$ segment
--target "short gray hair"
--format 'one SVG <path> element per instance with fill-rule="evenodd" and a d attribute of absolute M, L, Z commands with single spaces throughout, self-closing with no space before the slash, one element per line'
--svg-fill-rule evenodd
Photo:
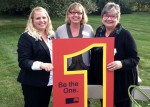
<path fill-rule="evenodd" d="M 101 13 L 101 17 L 103 17 L 104 14 L 109 13 L 115 11 L 116 11 L 116 13 L 118 17 L 119 20 L 120 18 L 120 14 L 121 14 L 120 10 L 120 6 L 117 4 L 113 2 L 108 2 L 104 7 Z"/>

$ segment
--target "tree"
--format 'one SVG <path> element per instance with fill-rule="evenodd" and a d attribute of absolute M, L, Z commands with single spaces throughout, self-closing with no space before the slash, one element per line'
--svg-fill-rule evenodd
<path fill-rule="evenodd" d="M 13 13 L 26 10 L 31 2 L 29 1 L 31 0 L 0 0 L 1 4 L 0 5 L 0 13 L 11 13 L 9 14 Z"/>
<path fill-rule="evenodd" d="M 97 7 L 95 3 L 91 0 L 5 0 L 0 2 L 3 4 L 0 4 L 0 12 L 3 13 L 10 13 L 15 14 L 13 13 L 18 12 L 22 14 L 25 13 L 29 13 L 27 12 L 33 8 L 33 7 L 37 6 L 41 6 L 47 9 L 48 10 L 50 15 L 53 16 L 64 16 L 66 11 L 66 10 L 70 4 L 74 2 L 78 2 L 82 4 L 87 10 L 87 13 L 92 13 L 90 12 L 96 11 Z"/>
<path fill-rule="evenodd" d="M 121 9 L 121 13 L 123 14 L 127 14 L 132 13 L 132 7 L 133 1 L 131 0 L 120 0 L 118 4 L 120 5 Z"/>
<path fill-rule="evenodd" d="M 134 11 L 150 11 L 150 0 L 135 0 Z"/>
<path fill-rule="evenodd" d="M 60 0 L 36 0 L 37 2 L 32 3 L 33 6 L 31 7 L 35 6 L 34 7 L 37 5 L 41 5 L 40 4 L 48 10 L 50 15 L 55 16 L 64 16 L 69 5 L 74 2 L 78 2 L 82 4 L 85 8 L 87 11 L 87 13 L 92 13 L 90 12 L 96 11 L 97 7 L 95 3 L 93 2 L 91 1 L 93 0 L 61 0 L 61 3 Z"/>
<path fill-rule="evenodd" d="M 122 14 L 127 13 L 131 13 L 132 11 L 132 0 L 96 0 L 97 8 L 98 6 L 98 11 L 96 13 L 100 14 L 104 6 L 107 2 L 114 2 L 120 5 L 121 11 Z"/>

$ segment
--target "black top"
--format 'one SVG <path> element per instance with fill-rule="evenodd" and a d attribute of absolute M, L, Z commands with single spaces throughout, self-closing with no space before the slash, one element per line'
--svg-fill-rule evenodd
<path fill-rule="evenodd" d="M 67 31 L 69 38 L 83 38 L 82 32 L 83 30 L 84 25 L 81 24 L 80 26 L 80 30 L 78 35 L 76 36 L 78 37 L 73 37 L 72 34 L 70 27 L 70 24 L 66 24 L 68 25 L 65 27 L 67 27 Z"/>

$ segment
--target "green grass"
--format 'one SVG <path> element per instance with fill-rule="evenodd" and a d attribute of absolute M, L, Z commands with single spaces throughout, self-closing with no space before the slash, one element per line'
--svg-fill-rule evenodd
<path fill-rule="evenodd" d="M 18 39 L 22 32 L 23 32 L 26 25 L 27 18 L 23 17 L 18 17 L 0 16 L 0 107 L 23 107 L 23 98 L 21 89 L 20 85 L 21 84 L 16 81 L 19 71 L 17 59 L 17 51 L 16 53 Z M 141 85 L 145 85 L 150 86 L 150 61 L 150 36 L 150 14 L 146 13 L 133 13 L 135 14 L 123 15 L 121 17 L 121 22 L 123 26 L 131 32 L 136 41 L 139 52 L 140 57 L 141 59 L 139 65 L 140 77 L 141 77 L 143 81 L 142 81 Z M 97 27 L 101 24 L 101 20 L 100 16 L 91 16 L 90 14 L 89 19 L 89 24 L 91 24 L 94 30 L 95 31 Z M 53 26 L 56 31 L 56 28 L 64 23 L 64 18 L 51 18 L 52 20 Z M 93 101 L 91 102 L 96 106 L 94 107 L 98 107 L 98 106 L 97 102 L 99 103 L 99 101 Z"/>

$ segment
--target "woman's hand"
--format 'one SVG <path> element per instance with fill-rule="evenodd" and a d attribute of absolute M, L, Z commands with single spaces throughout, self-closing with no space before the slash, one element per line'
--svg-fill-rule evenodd
<path fill-rule="evenodd" d="M 107 69 L 111 71 L 112 71 L 122 68 L 122 64 L 121 61 L 114 61 L 112 62 L 107 65 Z"/>
<path fill-rule="evenodd" d="M 43 61 L 40 65 L 40 68 L 45 70 L 45 71 L 49 72 L 53 69 L 53 65 L 50 63 L 43 63 Z"/>

